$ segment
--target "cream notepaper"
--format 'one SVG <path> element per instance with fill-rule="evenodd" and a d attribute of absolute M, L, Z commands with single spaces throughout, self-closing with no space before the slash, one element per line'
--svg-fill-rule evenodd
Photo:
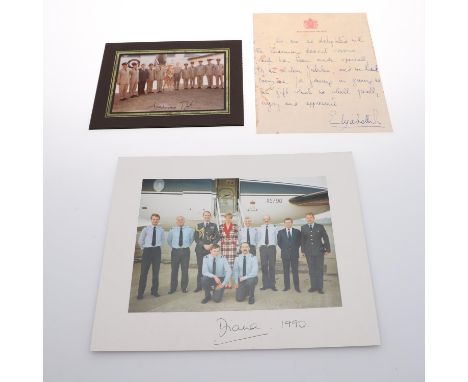
<path fill-rule="evenodd" d="M 257 127 L 257 133 L 326 133 L 349 132 L 388 132 L 392 130 L 366 16 L 365 14 L 254 14 L 254 37 Z"/>

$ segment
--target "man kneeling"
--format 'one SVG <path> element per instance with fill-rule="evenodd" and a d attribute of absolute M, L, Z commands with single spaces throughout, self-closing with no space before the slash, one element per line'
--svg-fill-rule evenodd
<path fill-rule="evenodd" d="M 205 292 L 205 297 L 202 301 L 202 304 L 206 304 L 209 300 L 213 299 L 213 301 L 218 303 L 222 300 L 224 293 L 224 289 L 231 277 L 232 271 L 226 258 L 220 255 L 219 245 L 213 244 L 209 254 L 204 256 L 203 260 L 201 285 Z M 211 294 L 212 288 L 214 288 L 212 293 Z"/>
<path fill-rule="evenodd" d="M 236 257 L 234 264 L 234 277 L 236 292 L 236 300 L 240 302 L 244 301 L 247 296 L 249 297 L 248 301 L 249 305 L 255 303 L 254 294 L 255 287 L 258 281 L 257 275 L 258 271 L 258 265 L 257 258 L 250 253 L 250 247 L 249 243 L 245 242 L 241 244 L 241 254 Z"/>

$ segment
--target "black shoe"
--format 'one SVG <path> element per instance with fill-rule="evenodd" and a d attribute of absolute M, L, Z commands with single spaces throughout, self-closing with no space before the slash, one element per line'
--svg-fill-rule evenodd
<path fill-rule="evenodd" d="M 135 98 L 137 96 L 133 95 L 129 98 Z"/>
<path fill-rule="evenodd" d="M 274 287 L 269 288 L 274 291 L 277 291 L 277 289 L 278 288 Z"/>
<path fill-rule="evenodd" d="M 137 296 L 138 301 L 139 300 L 143 299 L 143 296 Z"/>
<path fill-rule="evenodd" d="M 169 294 L 171 294 L 175 293 L 175 290 L 172 290 L 167 293 Z"/>
<path fill-rule="evenodd" d="M 296 292 L 302 293 L 300 292 L 302 291 L 298 288 L 295 288 Z"/>
<path fill-rule="evenodd" d="M 310 288 L 309 287 L 308 292 L 314 292 L 317 290 L 313 288 Z"/>
<path fill-rule="evenodd" d="M 255 300 L 253 296 L 251 297 L 249 297 L 248 303 L 250 304 L 254 304 Z"/>
<path fill-rule="evenodd" d="M 323 289 L 319 289 L 318 292 L 320 294 L 324 294 L 324 293 Z"/>
<path fill-rule="evenodd" d="M 160 294 L 157 292 L 152 292 L 151 294 L 155 297 L 160 297 Z"/>
<path fill-rule="evenodd" d="M 211 299 L 211 297 L 206 297 L 200 302 L 203 304 L 204 304 L 208 303 Z"/>
<path fill-rule="evenodd" d="M 285 291 L 287 291 L 291 288 L 286 288 L 286 287 L 282 290 Z"/>
<path fill-rule="evenodd" d="M 202 289 L 201 287 L 197 287 L 194 291 L 194 293 L 200 292 Z"/>
<path fill-rule="evenodd" d="M 183 289 L 182 292 L 184 293 L 188 293 L 188 290 L 187 289 Z"/>
<path fill-rule="evenodd" d="M 265 290 L 269 288 L 266 287 L 261 287 L 260 290 Z"/>

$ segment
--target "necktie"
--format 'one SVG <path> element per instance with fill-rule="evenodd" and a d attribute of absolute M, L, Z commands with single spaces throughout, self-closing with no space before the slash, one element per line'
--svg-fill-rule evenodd
<path fill-rule="evenodd" d="M 213 258 L 213 264 L 212 269 L 213 267 L 213 272 L 212 272 L 215 276 L 216 274 L 216 258 Z"/>
<path fill-rule="evenodd" d="M 269 245 L 269 240 L 268 225 L 266 225 L 265 232 L 265 245 L 269 246 L 267 245 Z"/>
<path fill-rule="evenodd" d="M 182 247 L 183 243 L 183 230 L 181 226 L 180 230 L 179 239 L 179 247 Z"/>
<path fill-rule="evenodd" d="M 243 256 L 243 276 L 247 275 L 246 274 L 246 256 Z"/>
<path fill-rule="evenodd" d="M 288 234 L 288 239 L 291 240 L 291 232 L 288 228 L 287 232 Z"/>
<path fill-rule="evenodd" d="M 156 227 L 153 227 L 152 243 L 151 243 L 153 247 L 156 245 Z"/>
<path fill-rule="evenodd" d="M 250 246 L 250 235 L 249 228 L 247 228 L 247 242 Z"/>
<path fill-rule="evenodd" d="M 312 229 L 312 225 L 310 224 L 309 223 L 309 228 Z"/>

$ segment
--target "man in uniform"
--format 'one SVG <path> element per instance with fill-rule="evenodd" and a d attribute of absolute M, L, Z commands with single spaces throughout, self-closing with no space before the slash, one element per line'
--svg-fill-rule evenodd
<path fill-rule="evenodd" d="M 130 70 L 130 94 L 131 98 L 138 97 L 137 87 L 138 83 L 139 72 L 138 65 L 139 64 L 135 63 Z"/>
<path fill-rule="evenodd" d="M 138 241 L 143 253 L 141 263 L 141 270 L 138 290 L 137 299 L 142 299 L 145 291 L 149 269 L 152 265 L 152 281 L 151 294 L 156 297 L 161 296 L 158 294 L 159 280 L 159 275 L 161 259 L 161 247 L 164 240 L 164 230 L 160 227 L 157 226 L 161 217 L 157 214 L 153 213 L 151 216 L 151 224 L 144 228 L 141 233 Z"/>
<path fill-rule="evenodd" d="M 220 63 L 221 59 L 219 58 L 216 59 L 217 63 L 214 66 L 214 75 L 216 79 L 216 84 L 215 88 L 224 88 L 224 82 L 223 78 L 224 74 L 224 65 Z"/>
<path fill-rule="evenodd" d="M 245 217 L 244 222 L 244 227 L 240 228 L 239 231 L 238 242 L 240 243 L 247 242 L 250 246 L 250 253 L 254 256 L 256 256 L 257 234 L 258 236 L 257 229 L 258 228 L 252 227 L 252 221 L 250 217 Z"/>
<path fill-rule="evenodd" d="M 167 242 L 172 249 L 171 252 L 171 281 L 169 295 L 175 292 L 177 288 L 179 267 L 180 266 L 182 274 L 181 279 L 181 289 L 183 293 L 187 293 L 187 290 L 189 279 L 188 273 L 190 257 L 190 247 L 194 239 L 194 231 L 191 227 L 185 226 L 185 218 L 182 216 L 177 216 L 176 221 L 176 227 L 173 227 L 169 232 Z"/>
<path fill-rule="evenodd" d="M 324 255 L 330 253 L 330 244 L 328 235 L 323 225 L 316 223 L 313 213 L 308 213 L 306 216 L 306 224 L 301 227 L 301 250 L 303 254 L 305 254 L 308 265 L 311 287 L 308 291 L 311 292 L 317 291 L 321 294 L 324 294 L 323 287 Z"/>
<path fill-rule="evenodd" d="M 258 242 L 261 262 L 262 276 L 262 286 L 260 290 L 272 289 L 273 291 L 277 291 L 275 284 L 276 284 L 275 276 L 276 256 L 277 232 L 277 227 L 270 223 L 270 216 L 266 215 L 263 218 L 264 223 L 258 230 Z"/>
<path fill-rule="evenodd" d="M 246 242 L 241 244 L 241 253 L 235 260 L 233 269 L 236 294 L 236 300 L 239 302 L 243 302 L 248 295 L 248 303 L 252 305 L 255 301 L 254 296 L 255 287 L 258 282 L 258 265 L 256 256 L 249 253 L 250 249 L 250 245 Z"/>
<path fill-rule="evenodd" d="M 181 74 L 183 81 L 184 89 L 188 89 L 188 87 L 190 76 L 190 70 L 188 67 L 188 63 L 184 63 L 184 67 L 181 72 Z"/>
<path fill-rule="evenodd" d="M 139 70 L 139 75 L 138 90 L 138 94 L 141 95 L 145 95 L 145 88 L 146 82 L 148 78 L 148 71 L 145 66 L 145 64 L 142 64 Z"/>
<path fill-rule="evenodd" d="M 180 81 L 182 68 L 181 69 L 180 64 L 178 61 L 173 69 L 173 74 L 174 90 L 179 90 Z"/>
<path fill-rule="evenodd" d="M 205 64 L 205 74 L 207 78 L 208 85 L 207 87 L 211 89 L 213 85 L 214 66 L 215 65 L 211 63 L 212 59 L 211 58 L 207 59 L 208 62 L 206 66 Z"/>
<path fill-rule="evenodd" d="M 294 221 L 290 218 L 286 218 L 284 221 L 285 228 L 281 229 L 278 233 L 277 241 L 281 251 L 281 257 L 283 265 L 284 281 L 284 287 L 283 291 L 286 291 L 290 289 L 290 269 L 292 270 L 294 287 L 297 292 L 300 292 L 299 285 L 298 265 L 299 251 L 301 244 L 301 231 L 292 227 Z"/>
<path fill-rule="evenodd" d="M 118 75 L 117 82 L 119 86 L 119 96 L 121 101 L 123 101 L 127 99 L 127 94 L 129 85 L 129 81 L 130 77 L 126 62 L 124 62 L 123 64 L 122 62 L 122 67 L 119 71 Z"/>
<path fill-rule="evenodd" d="M 204 62 L 201 60 L 198 61 L 199 65 L 196 67 L 195 68 L 195 74 L 197 81 L 197 88 L 200 89 L 202 88 L 203 82 L 203 77 L 205 73 L 205 67 L 202 63 Z"/>
<path fill-rule="evenodd" d="M 155 70 L 155 79 L 157 83 L 157 92 L 159 93 L 163 91 L 163 84 L 165 73 L 165 69 L 164 65 L 159 64 L 155 66 L 154 72 Z"/>
<path fill-rule="evenodd" d="M 153 90 L 153 84 L 155 79 L 154 76 L 154 66 L 151 62 L 151 64 L 149 64 L 148 74 L 147 83 L 147 94 L 154 93 Z"/>
<path fill-rule="evenodd" d="M 209 300 L 213 299 L 214 302 L 219 303 L 223 298 L 225 286 L 228 284 L 231 277 L 232 271 L 226 258 L 220 255 L 220 250 L 219 245 L 215 244 L 210 248 L 210 254 L 204 256 L 203 260 L 201 285 L 205 292 L 205 297 L 201 302 L 205 305 Z M 214 288 L 212 294 L 211 292 L 212 288 Z"/>
<path fill-rule="evenodd" d="M 195 86 L 195 69 L 196 69 L 194 65 L 194 61 L 192 61 L 190 62 L 189 73 L 189 85 L 192 90 Z"/>
<path fill-rule="evenodd" d="M 195 250 L 197 258 L 197 265 L 198 269 L 197 278 L 197 286 L 194 292 L 198 292 L 202 290 L 201 284 L 203 257 L 209 253 L 213 245 L 218 243 L 220 239 L 218 228 L 216 224 L 211 222 L 211 211 L 204 211 L 203 216 L 203 222 L 198 224 L 196 230 L 195 235 L 195 239 L 196 245 Z"/>

